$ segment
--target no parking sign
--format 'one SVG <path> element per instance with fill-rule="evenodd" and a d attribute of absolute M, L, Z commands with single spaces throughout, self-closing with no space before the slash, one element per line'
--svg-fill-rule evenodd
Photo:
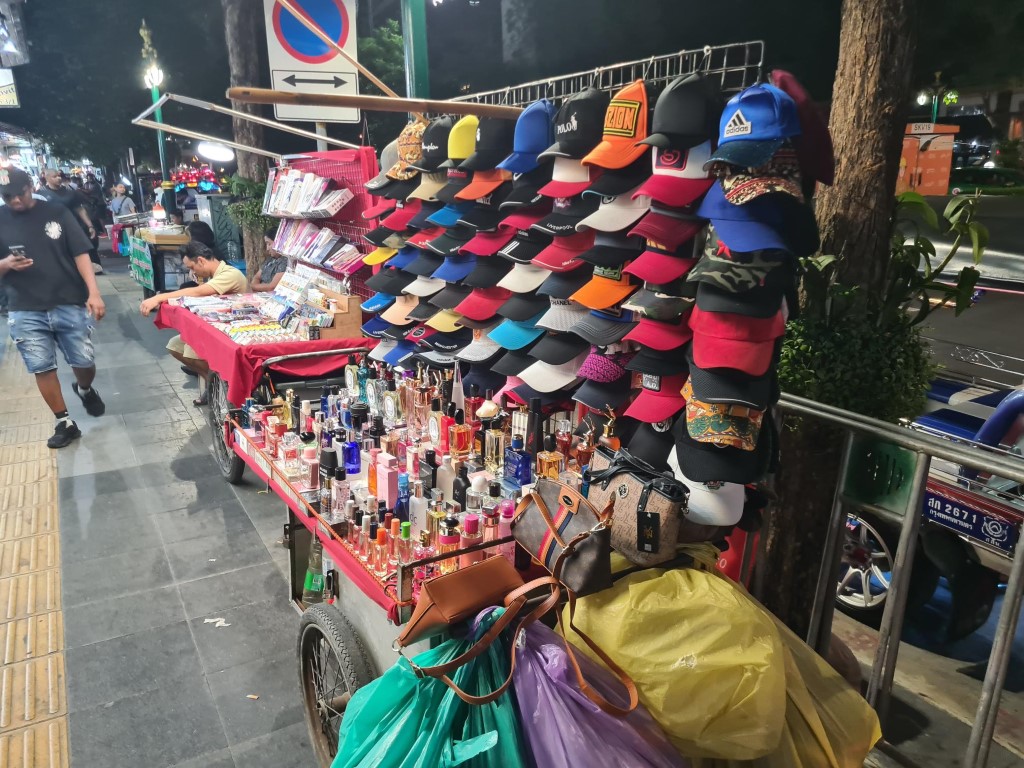
<path fill-rule="evenodd" d="M 301 93 L 358 94 L 358 78 L 354 67 L 332 47 L 318 37 L 287 9 L 275 0 L 264 0 L 269 60 L 273 89 Z M 297 11 L 316 24 L 353 58 L 357 57 L 355 0 L 290 0 Z M 278 120 L 354 123 L 360 121 L 359 109 L 289 105 L 275 105 L 275 116 Z"/>

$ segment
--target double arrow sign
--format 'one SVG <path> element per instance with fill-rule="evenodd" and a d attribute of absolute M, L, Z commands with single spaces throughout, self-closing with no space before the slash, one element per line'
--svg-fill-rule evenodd
<path fill-rule="evenodd" d="M 294 73 L 283 78 L 283 82 L 295 87 L 299 84 L 310 84 L 333 85 L 334 88 L 338 88 L 344 85 L 348 82 L 340 77 L 334 76 L 328 79 L 306 78 L 297 77 Z"/>

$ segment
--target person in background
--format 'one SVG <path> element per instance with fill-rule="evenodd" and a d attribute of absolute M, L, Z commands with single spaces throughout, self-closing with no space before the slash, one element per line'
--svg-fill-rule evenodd
<path fill-rule="evenodd" d="M 276 288 L 288 266 L 288 258 L 274 250 L 273 246 L 277 232 L 276 226 L 266 232 L 264 236 L 268 257 L 261 268 L 257 279 L 251 282 L 250 289 L 254 292 L 271 292 Z"/>
<path fill-rule="evenodd" d="M 135 204 L 131 197 L 127 196 L 127 189 L 124 183 L 118 183 L 113 188 L 113 196 L 109 204 L 109 209 L 114 217 L 136 213 L 137 209 Z"/>
<path fill-rule="evenodd" d="M 223 256 L 220 252 L 217 246 L 215 233 L 209 225 L 202 221 L 191 221 L 186 227 L 185 231 L 191 241 L 196 241 L 205 245 L 219 255 L 218 258 L 223 260 Z"/>
<path fill-rule="evenodd" d="M 88 203 L 88 211 L 91 217 L 94 228 L 98 234 L 104 230 L 104 225 L 107 213 L 107 207 L 102 188 L 94 173 L 88 172 L 82 191 Z"/>
<path fill-rule="evenodd" d="M 58 347 L 74 373 L 73 391 L 82 401 L 87 413 L 95 418 L 104 414 L 105 406 L 93 383 L 96 372 L 92 334 L 94 323 L 102 320 L 106 310 L 88 258 L 89 243 L 69 209 L 59 203 L 37 200 L 33 194 L 31 178 L 22 170 L 11 167 L 0 169 L 0 192 L 5 204 L 0 210 L 0 253 L 6 254 L 0 261 L 0 278 L 9 301 L 9 330 L 27 368 L 35 377 L 37 387 L 56 418 L 54 434 L 46 441 L 49 448 L 63 448 L 82 435 L 79 426 L 69 417 L 57 371 L 56 355 Z"/>
<path fill-rule="evenodd" d="M 143 301 L 140 305 L 140 313 L 146 317 L 165 301 L 181 297 L 198 297 L 242 293 L 246 291 L 246 279 L 243 273 L 221 260 L 213 250 L 197 240 L 192 240 L 186 246 L 182 257 L 184 266 L 206 281 L 202 284 L 156 295 Z M 195 372 L 202 380 L 202 396 L 192 401 L 195 406 L 208 405 L 206 383 L 210 369 L 208 363 L 177 335 L 168 342 L 167 348 L 171 355 L 185 366 Z"/>
<path fill-rule="evenodd" d="M 44 184 L 39 191 L 48 201 L 58 203 L 65 206 L 81 223 L 82 228 L 87 234 L 92 244 L 92 248 L 88 252 L 93 265 L 94 274 L 103 274 L 97 249 L 98 243 L 98 236 L 88 213 L 85 199 L 79 192 L 64 184 L 61 172 L 54 168 L 46 168 L 43 173 Z"/>

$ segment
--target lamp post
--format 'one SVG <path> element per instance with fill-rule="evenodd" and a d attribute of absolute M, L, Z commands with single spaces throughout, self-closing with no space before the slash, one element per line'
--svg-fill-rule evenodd
<path fill-rule="evenodd" d="M 926 89 L 921 91 L 917 97 L 917 101 L 918 105 L 923 106 L 927 104 L 930 98 L 932 107 L 931 123 L 937 123 L 939 100 L 941 99 L 946 106 L 950 106 L 957 103 L 959 95 L 957 91 L 948 87 L 941 79 L 941 71 L 936 71 L 934 82 Z"/>
<path fill-rule="evenodd" d="M 160 100 L 160 87 L 163 82 L 164 74 L 157 62 L 155 49 L 152 47 L 151 32 L 143 19 L 140 34 L 144 42 L 142 53 L 143 60 L 149 62 L 144 74 L 144 84 L 150 91 L 154 105 Z M 164 131 L 157 131 L 160 164 L 161 168 L 161 178 L 163 182 L 169 181 L 168 169 L 166 160 Z M 159 107 L 155 112 L 155 119 L 156 123 L 162 123 L 162 111 Z"/>

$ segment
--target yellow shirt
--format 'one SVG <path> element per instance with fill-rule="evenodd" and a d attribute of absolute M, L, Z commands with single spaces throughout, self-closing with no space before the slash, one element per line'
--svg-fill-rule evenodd
<path fill-rule="evenodd" d="M 221 261 L 213 277 L 205 283 L 213 287 L 218 295 L 238 293 L 243 293 L 247 291 L 247 281 L 245 275 L 239 270 L 223 261 Z"/>

